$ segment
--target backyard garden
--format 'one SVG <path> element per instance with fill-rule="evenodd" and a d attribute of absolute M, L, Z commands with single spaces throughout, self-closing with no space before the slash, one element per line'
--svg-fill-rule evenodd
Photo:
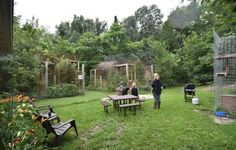
<path fill-rule="evenodd" d="M 0 22 L 0 150 L 40 150 L 44 149 L 77 150 L 124 150 L 128 149 L 141 150 L 158 149 L 162 150 L 171 149 L 192 150 L 211 149 L 218 150 L 227 149 L 232 150 L 236 148 L 236 35 L 236 0 L 201 0 L 182 0 L 182 2 L 189 1 L 188 5 L 174 8 L 165 19 L 160 8 L 155 4 L 138 8 L 133 14 L 121 20 L 118 16 L 114 16 L 114 21 L 109 27 L 106 21 L 87 18 L 81 14 L 75 14 L 70 21 L 58 22 L 53 34 L 39 24 L 40 20 L 34 17 L 26 22 L 21 22 L 21 16 L 13 13 L 14 0 L 1 0 L 0 19 L 3 15 L 3 21 Z M 153 109 L 153 96 L 151 90 L 151 83 L 155 73 L 159 73 L 163 87 L 160 109 Z M 117 90 L 121 83 L 128 88 L 135 82 L 140 97 L 125 96 L 117 97 Z M 193 87 L 192 91 L 185 91 L 187 82 Z M 124 97 L 125 104 L 115 100 Z M 44 113 L 38 111 L 42 108 L 48 108 Z"/>
<path fill-rule="evenodd" d="M 205 86 L 197 87 L 196 95 L 200 100 L 200 105 L 194 105 L 190 102 L 185 102 L 184 100 L 183 87 L 178 87 L 164 89 L 161 97 L 162 101 L 162 105 L 160 109 L 153 109 L 153 99 L 147 99 L 142 105 L 140 110 L 138 110 L 136 115 L 133 115 L 133 112 L 128 112 L 126 117 L 123 116 L 123 112 L 117 112 L 110 106 L 108 114 L 104 112 L 100 100 L 108 95 L 115 94 L 111 93 L 96 91 L 86 91 L 86 95 L 67 98 L 43 99 L 37 102 L 38 105 L 51 105 L 61 118 L 63 120 L 75 119 L 79 135 L 77 138 L 74 129 L 70 129 L 68 133 L 64 136 L 59 149 L 127 149 L 220 149 L 234 149 L 236 145 L 235 143 L 236 133 L 234 132 L 236 128 L 236 123 L 223 124 L 225 123 L 220 124 L 215 122 L 215 117 L 213 111 L 213 96 L 211 86 Z M 151 94 L 147 92 L 143 94 Z"/>

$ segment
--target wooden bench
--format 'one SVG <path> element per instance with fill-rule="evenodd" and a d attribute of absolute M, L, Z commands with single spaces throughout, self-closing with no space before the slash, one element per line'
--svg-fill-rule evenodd
<path fill-rule="evenodd" d="M 43 117 L 48 118 L 49 121 L 52 121 L 56 119 L 58 123 L 59 121 L 60 123 L 60 119 L 58 115 L 54 112 L 52 107 L 49 105 L 42 105 L 40 106 L 36 105 L 30 98 L 29 102 L 33 107 L 35 110 L 37 114 L 38 115 Z"/>
<path fill-rule="evenodd" d="M 112 105 L 110 104 L 109 100 L 111 99 L 104 98 L 106 99 L 102 99 L 101 102 L 101 103 L 104 107 L 104 110 L 107 114 L 108 112 L 108 107 Z"/>
<path fill-rule="evenodd" d="M 137 111 L 136 107 L 140 107 L 141 105 L 141 103 L 132 103 L 130 104 L 123 104 L 119 105 L 119 110 L 120 112 L 123 107 L 124 111 L 124 116 L 126 116 L 126 108 L 134 108 L 134 116 L 136 113 L 136 109 Z"/>
<path fill-rule="evenodd" d="M 77 129 L 76 127 L 75 120 L 73 119 L 69 120 L 66 122 L 59 122 L 58 124 L 54 125 L 52 125 L 50 121 L 47 119 L 45 120 L 44 120 L 42 124 L 43 128 L 45 128 L 45 129 L 47 133 L 46 138 L 47 138 L 49 133 L 55 134 L 55 136 L 54 140 L 52 144 L 54 144 L 51 146 L 59 146 L 61 141 L 60 141 L 62 137 L 69 129 L 73 127 L 75 130 L 77 137 L 78 135 Z"/>

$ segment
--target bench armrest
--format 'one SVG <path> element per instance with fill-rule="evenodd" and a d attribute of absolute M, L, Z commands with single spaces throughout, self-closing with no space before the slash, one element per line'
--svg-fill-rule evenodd
<path fill-rule="evenodd" d="M 61 124 L 57 126 L 58 125 L 53 126 L 54 129 L 57 129 L 62 127 L 76 120 L 73 119 L 71 119 L 63 123 L 61 123 Z"/>

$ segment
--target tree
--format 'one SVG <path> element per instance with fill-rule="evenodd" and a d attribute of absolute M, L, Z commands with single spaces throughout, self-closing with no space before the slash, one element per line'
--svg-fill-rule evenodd
<path fill-rule="evenodd" d="M 137 41 L 139 37 L 137 22 L 135 17 L 134 16 L 130 16 L 128 17 L 123 20 L 123 24 L 125 31 L 127 34 L 128 38 L 132 41 Z"/>
<path fill-rule="evenodd" d="M 129 49 L 128 51 L 127 46 L 128 39 L 124 29 L 122 25 L 118 22 L 117 23 L 113 23 L 109 30 L 103 34 L 101 38 L 102 40 L 102 47 L 103 47 L 102 51 L 105 56 L 118 55 L 116 54 L 125 53 L 125 54 L 129 53 Z"/>
<path fill-rule="evenodd" d="M 212 50 L 211 43 L 207 43 L 205 39 L 207 37 L 203 37 L 196 34 L 196 32 L 194 32 L 190 35 L 192 36 L 187 37 L 184 43 L 184 46 L 182 55 L 183 55 L 182 59 L 184 63 L 184 66 L 183 66 L 187 71 L 187 77 L 188 77 L 194 81 L 194 80 L 203 84 L 205 84 L 212 81 L 213 77 L 212 75 L 213 73 L 213 54 Z"/>
<path fill-rule="evenodd" d="M 139 34 L 140 34 L 140 38 L 152 36 L 156 38 L 157 40 L 159 33 L 160 28 L 162 24 L 163 13 L 162 15 L 160 10 L 157 5 L 152 5 L 148 7 L 146 6 L 142 6 L 140 9 L 139 7 L 135 13 L 135 17 L 137 22 Z"/>
<path fill-rule="evenodd" d="M 71 23 L 67 22 L 63 22 L 57 26 L 56 25 L 57 32 L 56 30 L 57 35 L 61 36 L 64 39 L 66 39 L 74 43 L 78 42 L 80 38 L 84 33 L 88 32 L 92 32 L 98 35 L 102 34 L 105 30 L 106 32 L 107 25 L 105 21 L 100 22 L 98 18 L 95 19 L 95 21 L 92 19 L 86 19 L 84 16 L 80 15 L 81 16 L 74 15 L 73 21 Z"/>
<path fill-rule="evenodd" d="M 167 46 L 167 50 L 173 52 L 175 52 L 173 51 L 179 48 L 176 34 L 176 30 L 173 27 L 169 22 L 169 20 L 167 20 L 164 24 L 161 31 L 160 36 L 160 40 L 165 41 Z"/>

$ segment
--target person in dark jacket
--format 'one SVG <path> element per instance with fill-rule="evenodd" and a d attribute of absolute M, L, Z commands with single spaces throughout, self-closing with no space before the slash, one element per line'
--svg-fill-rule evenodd
<path fill-rule="evenodd" d="M 161 82 L 160 79 L 159 75 L 156 73 L 154 73 L 154 77 L 151 83 L 152 91 L 154 99 L 154 109 L 159 108 L 160 108 L 161 103 L 160 98 L 162 90 L 163 87 Z"/>
<path fill-rule="evenodd" d="M 131 88 L 130 87 L 131 93 L 132 95 L 137 96 L 138 96 L 138 89 L 135 82 L 133 82 Z"/>

